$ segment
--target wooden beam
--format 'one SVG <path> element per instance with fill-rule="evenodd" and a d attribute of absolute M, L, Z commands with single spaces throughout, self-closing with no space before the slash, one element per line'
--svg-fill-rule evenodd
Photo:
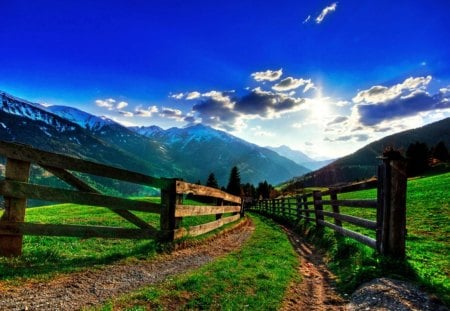
<path fill-rule="evenodd" d="M 106 207 L 116 210 L 131 210 L 155 213 L 161 213 L 161 206 L 155 203 L 133 200 L 85 192 L 53 188 L 20 182 L 10 181 L 2 180 L 4 181 L 0 181 L 0 194 L 23 199 L 30 198 L 48 201 L 70 203 Z"/>
<path fill-rule="evenodd" d="M 176 181 L 176 192 L 179 194 L 185 194 L 190 193 L 196 195 L 206 196 L 218 198 L 230 202 L 234 203 L 241 204 L 241 198 L 237 196 L 229 194 L 225 192 L 218 189 L 213 188 L 200 185 L 192 184 L 186 182 L 180 181 Z"/>
<path fill-rule="evenodd" d="M 44 151 L 27 146 L 10 142 L 0 141 L 0 154 L 9 158 L 37 164 L 43 166 L 48 166 L 80 172 L 100 176 L 126 181 L 133 183 L 156 187 L 159 188 L 167 184 L 166 183 L 165 179 L 153 177 L 119 168 L 114 167 L 64 155 Z"/>
<path fill-rule="evenodd" d="M 378 227 L 376 222 L 361 218 L 349 215 L 331 212 L 323 211 L 319 211 L 319 213 L 324 214 L 322 215 L 332 217 L 335 219 L 345 221 L 365 228 L 374 230 Z"/>
<path fill-rule="evenodd" d="M 210 215 L 221 214 L 225 213 L 238 212 L 241 210 L 241 207 L 237 205 L 235 206 L 204 206 L 182 205 L 176 205 L 175 217 L 180 217 L 191 216 Z"/>
<path fill-rule="evenodd" d="M 13 195 L 4 194 L 5 208 L 4 212 L 0 220 L 0 227 L 4 226 L 4 222 L 23 222 L 25 217 L 25 213 L 27 202 L 26 197 L 21 197 Z M 9 180 L 16 180 L 22 182 L 28 182 L 30 169 L 30 163 L 10 158 L 7 158 L 5 176 Z M 22 252 L 23 235 L 17 235 L 13 237 L 0 235 L 0 256 L 14 257 L 21 256 Z"/>
<path fill-rule="evenodd" d="M 101 194 L 100 192 L 75 176 L 66 170 L 47 166 L 41 166 L 45 169 L 54 175 L 80 191 Z M 140 228 L 148 230 L 157 230 L 155 228 L 132 213 L 127 210 L 118 210 L 110 209 L 115 213 Z"/>
<path fill-rule="evenodd" d="M 378 183 L 377 179 L 372 179 L 367 181 L 366 181 L 343 186 L 339 187 L 333 187 L 326 191 L 322 192 L 322 196 L 328 195 L 332 193 L 344 193 L 357 191 L 377 188 Z"/>
<path fill-rule="evenodd" d="M 376 208 L 377 206 L 377 200 L 318 200 L 317 202 L 318 204 L 327 205 L 336 205 L 349 207 L 368 208 Z"/>
<path fill-rule="evenodd" d="M 133 239 L 147 239 L 156 238 L 159 232 L 152 230 L 133 229 L 112 227 L 94 226 L 71 225 L 51 224 L 21 223 L 13 222 L 4 222 L 0 227 L 0 234 L 7 235 L 12 238 L 18 235 L 52 236 L 76 237 L 85 238 L 110 238 Z"/>
<path fill-rule="evenodd" d="M 321 220 L 317 221 L 322 225 L 328 227 L 341 234 L 344 236 L 352 238 L 372 248 L 376 249 L 376 240 L 356 232 L 335 225 L 325 221 Z"/>
<path fill-rule="evenodd" d="M 176 238 L 180 238 L 187 235 L 192 236 L 196 236 L 209 232 L 218 228 L 224 225 L 240 219 L 240 214 L 235 215 L 227 217 L 218 219 L 218 220 L 205 224 L 197 225 L 198 226 L 193 226 L 187 229 L 183 228 L 175 230 L 175 236 Z"/>

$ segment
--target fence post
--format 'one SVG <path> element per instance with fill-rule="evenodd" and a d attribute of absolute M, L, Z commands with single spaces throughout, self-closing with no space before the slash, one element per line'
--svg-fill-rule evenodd
<path fill-rule="evenodd" d="M 340 214 L 340 210 L 339 205 L 335 204 L 330 205 L 332 206 L 333 213 Z M 334 217 L 334 222 L 336 226 L 342 227 L 342 221 Z M 333 191 L 330 195 L 330 200 L 335 201 L 337 200 L 337 194 L 334 192 Z"/>
<path fill-rule="evenodd" d="M 407 185 L 406 168 L 406 162 L 400 154 L 401 153 L 391 151 L 383 160 L 382 168 L 380 170 L 382 185 L 378 187 L 382 189 L 382 199 L 378 198 L 381 204 L 379 207 L 381 214 L 379 217 L 377 214 L 377 221 L 381 221 L 381 231 L 377 238 L 380 238 L 379 246 L 379 251 L 383 254 L 402 259 L 405 257 L 406 227 L 406 189 Z"/>
<path fill-rule="evenodd" d="M 175 213 L 176 205 L 181 200 L 182 196 L 176 194 L 176 179 L 165 179 L 167 183 L 164 187 L 161 188 L 161 211 L 160 218 L 161 240 L 166 241 L 173 241 L 175 236 L 173 231 L 180 226 L 182 218 L 180 217 L 175 217 Z"/>
<path fill-rule="evenodd" d="M 306 210 L 310 209 L 308 207 L 307 201 L 308 199 L 306 195 L 304 195 L 302 199 L 303 203 L 303 206 L 305 210 Z M 305 221 L 306 223 L 310 223 L 309 222 L 310 213 L 307 211 L 305 211 L 305 218 L 306 216 Z"/>
<path fill-rule="evenodd" d="M 4 197 L 5 210 L 0 219 L 0 227 L 2 221 L 11 222 L 23 222 L 25 217 L 25 211 L 27 203 L 27 199 L 22 199 L 10 197 Z M 6 180 L 12 180 L 22 182 L 28 182 L 30 170 L 30 163 L 18 160 L 7 158 L 5 174 Z M 0 235 L 0 256 L 15 257 L 22 255 L 22 249 L 23 235 L 17 235 L 13 236 L 7 235 Z"/>
<path fill-rule="evenodd" d="M 216 202 L 216 206 L 223 206 L 223 200 L 221 199 L 217 199 Z M 223 214 L 217 214 L 215 215 L 216 220 L 218 220 L 222 218 Z M 241 206 L 241 211 L 242 209 L 242 204 Z"/>
<path fill-rule="evenodd" d="M 324 221 L 324 215 L 319 211 L 323 211 L 323 207 L 322 203 L 319 203 L 317 202 L 322 200 L 322 195 L 321 191 L 313 191 L 314 206 L 316 223 L 317 226 L 322 226 L 320 223 L 320 221 Z"/>

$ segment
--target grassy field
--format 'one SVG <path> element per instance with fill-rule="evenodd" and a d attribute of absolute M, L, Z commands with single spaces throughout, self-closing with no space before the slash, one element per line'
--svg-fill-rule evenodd
<path fill-rule="evenodd" d="M 337 236 L 330 230 L 326 229 L 324 233 L 320 234 L 311 227 L 303 224 L 299 229 L 310 236 L 316 243 L 320 243 L 328 249 L 329 265 L 339 277 L 340 288 L 349 293 L 362 282 L 378 276 L 389 275 L 411 279 L 424 285 L 433 292 L 437 293 L 446 304 L 450 304 L 450 198 L 449 186 L 450 182 L 450 173 L 408 180 L 407 189 L 407 236 L 406 247 L 407 257 L 405 262 L 394 262 L 386 258 L 375 256 L 375 251 L 350 239 Z M 342 208 L 340 212 L 375 220 L 375 212 L 367 209 L 358 209 Z M 341 198 L 350 199 L 372 199 L 376 197 L 376 190 L 367 190 L 342 195 Z M 368 234 L 374 237 L 374 233 L 366 230 L 350 226 L 354 230 Z"/>
<path fill-rule="evenodd" d="M 133 240 L 92 238 L 88 239 L 65 237 L 54 237 L 24 236 L 23 251 L 23 257 L 11 259 L 0 257 L 0 280 L 10 280 L 14 282 L 19 281 L 24 278 L 47 278 L 60 272 L 70 272 L 108 263 L 127 258 L 147 258 L 154 255 L 160 247 L 154 240 Z M 105 208 L 71 204 L 60 204 L 48 206 L 29 208 L 26 212 L 26 222 L 57 224 L 75 224 L 126 227 L 133 228 L 134 226 L 116 214 Z M 191 226 L 215 220 L 214 214 L 213 216 L 187 217 L 183 219 L 182 226 Z M 135 214 L 159 229 L 159 215 L 148 213 L 135 212 Z M 145 199 L 158 203 L 160 199 L 156 197 Z M 184 204 L 199 204 L 199 203 L 187 200 Z"/>
<path fill-rule="evenodd" d="M 256 226 L 255 232 L 241 249 L 189 273 L 176 277 L 158 285 L 149 287 L 113 300 L 96 310 L 163 310 L 172 309 L 205 310 L 278 310 L 289 282 L 295 278 L 298 261 L 294 251 L 286 235 L 276 223 L 269 219 L 257 215 L 250 217 Z"/>

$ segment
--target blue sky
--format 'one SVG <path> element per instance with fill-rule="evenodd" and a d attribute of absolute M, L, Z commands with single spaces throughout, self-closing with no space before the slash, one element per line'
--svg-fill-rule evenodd
<path fill-rule="evenodd" d="M 450 116 L 450 1 L 250 1 L 12 1 L 0 0 L 0 89 L 17 96 L 47 104 L 70 105 L 98 115 L 105 115 L 126 125 L 158 125 L 164 128 L 175 126 L 180 127 L 199 122 L 221 129 L 260 145 L 286 145 L 305 152 L 314 157 L 335 157 L 345 155 L 374 140 L 392 133 L 426 124 Z"/>

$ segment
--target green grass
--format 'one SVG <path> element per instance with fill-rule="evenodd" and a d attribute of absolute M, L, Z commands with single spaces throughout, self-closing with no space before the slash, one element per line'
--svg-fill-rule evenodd
<path fill-rule="evenodd" d="M 0 280 L 8 280 L 16 283 L 26 278 L 48 278 L 58 273 L 71 272 L 114 262 L 119 260 L 136 258 L 143 259 L 154 256 L 161 247 L 155 240 L 148 240 L 108 239 L 94 238 L 84 239 L 80 238 L 62 237 L 24 236 L 23 247 L 23 256 L 14 259 L 0 257 Z M 26 209 L 26 222 L 53 224 L 73 224 L 106 226 L 130 228 L 136 227 L 108 209 L 104 208 L 72 204 L 60 204 Z M 201 224 L 215 220 L 215 215 L 210 216 L 190 217 L 183 218 L 182 226 L 186 227 Z M 155 227 L 159 229 L 159 215 L 150 213 L 133 212 L 138 216 Z M 156 198 L 139 198 L 159 203 L 160 199 Z M 200 205 L 197 202 L 186 200 L 184 204 L 193 204 Z"/>
<path fill-rule="evenodd" d="M 384 275 L 392 275 L 402 278 L 408 278 L 426 286 L 430 290 L 436 293 L 446 304 L 450 304 L 450 210 L 449 206 L 450 198 L 449 190 L 450 180 L 450 173 L 409 180 L 407 187 L 407 230 L 406 251 L 407 257 L 405 262 L 394 261 L 376 255 L 374 250 L 350 239 L 338 236 L 331 231 L 327 229 L 322 232 L 304 224 L 300 224 L 300 229 L 303 233 L 308 234 L 315 243 L 319 243 L 328 249 L 329 265 L 339 278 L 340 288 L 346 292 L 350 292 L 362 282 Z M 370 219 L 375 220 L 375 212 L 367 209 L 358 209 L 342 208 L 340 212 Z M 351 199 L 372 199 L 376 197 L 376 190 L 367 190 L 342 195 L 340 198 Z M 368 230 L 358 229 L 354 226 L 347 226 L 352 229 L 367 234 Z M 368 233 L 374 238 L 374 232 Z"/>
<path fill-rule="evenodd" d="M 148 308 L 157 310 L 170 309 L 219 310 L 278 310 L 289 282 L 295 278 L 298 261 L 294 251 L 287 237 L 277 224 L 265 217 L 252 215 L 252 219 L 256 226 L 255 232 L 240 250 L 218 259 L 196 270 L 166 281 L 158 285 L 145 288 L 137 292 L 123 296 L 104 305 L 100 310 L 115 310 L 119 309 L 134 310 L 144 310 Z"/>

